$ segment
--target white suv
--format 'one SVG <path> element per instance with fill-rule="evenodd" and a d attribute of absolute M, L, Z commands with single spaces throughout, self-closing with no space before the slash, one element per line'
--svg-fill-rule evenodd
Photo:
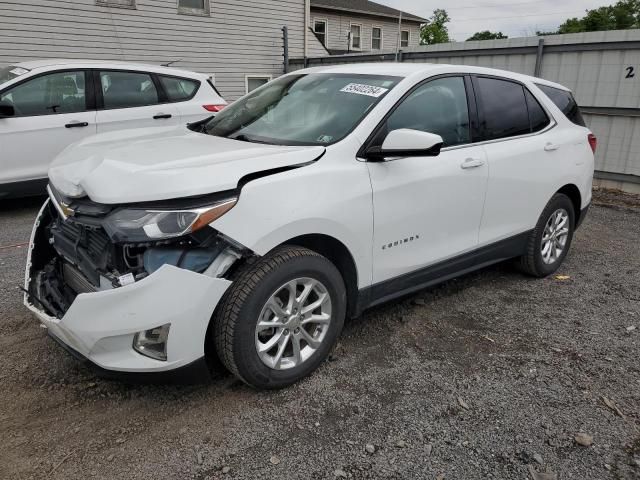
<path fill-rule="evenodd" d="M 33 230 L 25 284 L 25 302 L 53 337 L 106 374 L 203 373 L 217 358 L 245 383 L 260 388 L 277 388 L 291 384 L 315 370 L 333 348 L 346 318 L 358 316 L 364 309 L 502 260 L 517 258 L 526 273 L 543 278 L 558 269 L 569 250 L 574 230 L 584 218 L 591 199 L 595 138 L 583 124 L 572 94 L 560 85 L 517 74 L 469 66 L 378 64 L 308 69 L 285 75 L 242 98 L 211 120 L 187 128 L 138 130 L 97 136 L 78 143 L 58 157 L 50 171 L 50 198 L 44 205 Z"/>
<path fill-rule="evenodd" d="M 68 60 L 41 60 L 16 64 L 0 69 L 0 138 L 2 165 L 0 172 L 0 198 L 45 193 L 47 171 L 51 161 L 67 146 L 97 133 L 148 126 L 175 126 L 209 117 L 227 105 L 206 75 L 169 68 L 127 63 Z"/>

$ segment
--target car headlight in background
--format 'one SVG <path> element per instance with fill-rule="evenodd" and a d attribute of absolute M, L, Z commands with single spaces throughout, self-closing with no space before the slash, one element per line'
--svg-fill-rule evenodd
<path fill-rule="evenodd" d="M 209 206 L 191 209 L 177 210 L 139 209 L 135 208 L 118 210 L 106 218 L 104 228 L 114 241 L 139 242 L 176 238 L 196 231 L 208 225 L 229 211 L 237 202 L 237 197 L 232 197 L 213 204 Z"/>

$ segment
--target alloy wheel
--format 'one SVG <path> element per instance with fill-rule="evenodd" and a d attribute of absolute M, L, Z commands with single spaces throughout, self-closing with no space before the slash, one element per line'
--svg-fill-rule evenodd
<path fill-rule="evenodd" d="M 543 235 L 541 245 L 541 253 L 543 262 L 548 265 L 554 264 L 561 256 L 565 250 L 569 234 L 570 220 L 568 212 L 564 209 L 557 209 L 550 217 L 546 224 Z"/>
<path fill-rule="evenodd" d="M 320 281 L 310 278 L 299 278 L 288 282 L 277 289 L 268 299 L 259 316 L 255 331 L 255 345 L 259 358 L 267 367 L 277 370 L 284 370 L 296 367 L 308 360 L 321 346 L 326 337 L 332 317 L 332 302 L 326 287 Z"/>

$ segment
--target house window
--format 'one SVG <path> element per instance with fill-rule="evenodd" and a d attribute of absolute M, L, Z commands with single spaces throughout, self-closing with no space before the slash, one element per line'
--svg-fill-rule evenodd
<path fill-rule="evenodd" d="M 400 46 L 403 47 L 407 47 L 409 46 L 410 36 L 410 32 L 407 30 L 402 30 L 401 33 L 401 41 Z"/>
<path fill-rule="evenodd" d="M 246 93 L 249 93 L 254 90 L 269 82 L 273 78 L 269 75 L 247 75 L 245 78 L 246 89 Z"/>
<path fill-rule="evenodd" d="M 351 36 L 351 48 L 355 50 L 360 50 L 361 48 L 361 25 L 352 24 L 350 28 Z"/>
<path fill-rule="evenodd" d="M 380 27 L 373 27 L 372 30 L 372 50 L 378 50 L 382 49 L 382 28 Z"/>
<path fill-rule="evenodd" d="M 326 47 L 327 45 L 327 20 L 314 20 L 314 32 L 319 41 Z"/>
<path fill-rule="evenodd" d="M 135 0 L 96 0 L 96 4 L 102 6 L 114 7 L 136 9 Z"/>
<path fill-rule="evenodd" d="M 197 15 L 209 15 L 210 11 L 209 0 L 178 0 L 178 13 L 184 14 Z"/>

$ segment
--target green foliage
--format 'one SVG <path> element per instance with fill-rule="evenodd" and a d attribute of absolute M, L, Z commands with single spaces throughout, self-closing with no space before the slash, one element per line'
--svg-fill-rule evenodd
<path fill-rule="evenodd" d="M 501 39 L 505 39 L 509 37 L 500 32 L 492 32 L 487 30 L 485 31 L 477 32 L 471 37 L 467 39 L 467 41 L 490 40 Z"/>
<path fill-rule="evenodd" d="M 640 0 L 620 0 L 616 4 L 586 11 L 586 15 L 581 18 L 571 18 L 566 20 L 559 28 L 557 32 L 538 32 L 546 34 L 559 34 L 611 30 L 622 30 L 640 27 Z"/>
<path fill-rule="evenodd" d="M 445 43 L 452 41 L 449 37 L 448 29 L 446 24 L 450 22 L 450 18 L 445 9 L 436 9 L 431 17 L 426 24 L 422 25 L 420 35 L 421 39 L 420 43 L 423 45 L 427 45 Z"/>

